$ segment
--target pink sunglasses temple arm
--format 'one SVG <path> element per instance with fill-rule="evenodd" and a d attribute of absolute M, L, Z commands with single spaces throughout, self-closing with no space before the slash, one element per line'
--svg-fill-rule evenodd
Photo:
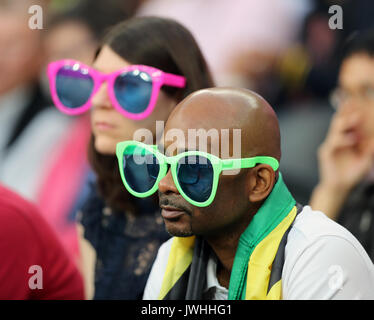
<path fill-rule="evenodd" d="M 167 85 L 181 88 L 186 86 L 186 81 L 185 77 L 177 75 L 175 75 L 167 73 L 163 73 L 163 82 L 166 86 Z"/>

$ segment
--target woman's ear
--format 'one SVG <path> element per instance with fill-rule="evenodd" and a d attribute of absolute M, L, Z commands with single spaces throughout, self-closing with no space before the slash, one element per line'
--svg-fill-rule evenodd
<path fill-rule="evenodd" d="M 273 169 L 269 165 L 265 164 L 260 164 L 250 170 L 249 171 L 247 177 L 247 187 L 248 197 L 249 201 L 253 203 L 265 200 L 272 190 L 276 180 L 276 175 Z"/>

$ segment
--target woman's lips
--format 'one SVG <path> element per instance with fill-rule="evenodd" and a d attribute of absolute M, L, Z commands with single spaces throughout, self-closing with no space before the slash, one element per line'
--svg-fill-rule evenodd
<path fill-rule="evenodd" d="M 99 122 L 95 122 L 95 124 L 94 124 L 96 128 L 103 131 L 113 129 L 114 127 L 115 126 L 107 122 L 101 121 L 97 121 Z"/>
<path fill-rule="evenodd" d="M 178 208 L 167 206 L 162 206 L 161 209 L 162 209 L 161 214 L 163 218 L 168 219 L 174 219 L 179 217 L 185 214 L 185 211 L 182 210 Z"/>

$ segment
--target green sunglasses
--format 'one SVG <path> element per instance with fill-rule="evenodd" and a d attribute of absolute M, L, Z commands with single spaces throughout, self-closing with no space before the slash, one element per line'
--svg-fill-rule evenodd
<path fill-rule="evenodd" d="M 265 156 L 258 156 L 249 158 L 235 159 L 227 159 L 223 160 L 209 153 L 198 151 L 189 151 L 178 154 L 176 156 L 168 157 L 161 153 L 155 145 L 147 145 L 143 143 L 135 141 L 125 141 L 117 144 L 116 153 L 118 160 L 121 177 L 126 189 L 133 195 L 140 198 L 147 197 L 155 193 L 158 189 L 158 184 L 167 175 L 169 164 L 170 166 L 173 180 L 180 194 L 190 203 L 195 206 L 202 207 L 209 206 L 215 198 L 220 174 L 224 170 L 235 170 L 245 168 L 251 168 L 261 163 L 270 165 L 275 172 L 279 168 L 279 163 L 276 158 Z"/>

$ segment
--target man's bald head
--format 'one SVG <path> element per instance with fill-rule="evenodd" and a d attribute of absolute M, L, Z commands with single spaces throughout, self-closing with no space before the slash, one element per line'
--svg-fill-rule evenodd
<path fill-rule="evenodd" d="M 274 111 L 262 97 L 248 90 L 228 88 L 213 88 L 198 91 L 188 96 L 173 110 L 166 124 L 164 134 L 165 154 L 169 156 L 184 149 L 191 149 L 197 146 L 196 140 L 191 147 L 190 130 L 202 131 L 215 133 L 210 136 L 210 151 L 207 139 L 208 145 L 201 144 L 201 136 L 194 136 L 200 140 L 198 150 L 207 151 L 223 159 L 232 158 L 245 158 L 257 156 L 268 156 L 280 159 L 280 136 L 278 122 Z M 171 234 L 179 236 L 200 235 L 207 237 L 214 237 L 221 235 L 236 237 L 240 235 L 248 225 L 254 215 L 272 190 L 277 178 L 277 174 L 268 164 L 260 163 L 253 167 L 244 169 L 234 173 L 230 169 L 228 174 L 222 173 L 219 178 L 214 200 L 209 206 L 200 208 L 188 203 L 179 192 L 169 171 L 163 179 L 158 183 L 160 206 L 167 207 L 178 208 L 184 212 L 178 219 L 165 219 L 166 228 Z M 235 142 L 235 131 L 232 140 L 222 137 L 222 129 L 232 132 L 236 129 L 240 129 L 240 143 Z M 227 154 L 227 147 L 222 145 L 223 140 L 228 140 L 230 154 Z M 240 154 L 234 150 L 238 144 Z M 200 183 L 200 175 L 195 183 Z M 217 143 L 222 150 L 216 148 Z"/>
<path fill-rule="evenodd" d="M 276 157 L 279 161 L 281 156 L 280 145 L 280 135 L 278 121 L 275 112 L 267 102 L 259 95 L 249 90 L 232 88 L 211 88 L 200 90 L 191 94 L 178 104 L 171 114 L 166 124 L 165 132 L 172 128 L 176 128 L 186 131 L 189 129 L 204 129 L 207 131 L 211 129 L 227 129 L 231 130 L 236 129 L 241 129 L 241 157 L 250 157 L 258 155 Z"/>

